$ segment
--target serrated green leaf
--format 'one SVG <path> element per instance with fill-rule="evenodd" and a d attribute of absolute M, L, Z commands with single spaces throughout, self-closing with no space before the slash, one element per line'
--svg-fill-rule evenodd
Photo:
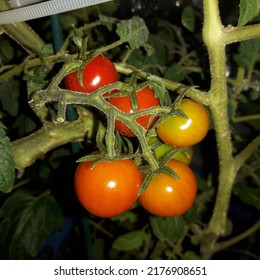
<path fill-rule="evenodd" d="M 100 17 L 99 18 L 102 24 L 106 26 L 109 31 L 112 31 L 113 27 L 113 26 L 117 20 L 114 18 L 110 16 L 106 16 L 102 14 L 98 16 Z"/>
<path fill-rule="evenodd" d="M 135 231 L 133 231 L 120 236 L 115 240 L 112 246 L 115 249 L 122 251 L 129 251 L 140 248 L 144 242 L 147 238 L 147 234 L 143 231 L 139 230 Z"/>
<path fill-rule="evenodd" d="M 241 200 L 242 201 L 247 204 L 252 205 L 258 209 L 260 210 L 260 190 L 247 187 L 248 186 L 240 186 L 234 189 L 235 196 L 236 194 Z"/>
<path fill-rule="evenodd" d="M 169 242 L 170 244 L 174 244 L 183 233 L 184 232 L 185 224 L 183 217 L 179 216 L 181 217 L 168 218 L 154 217 L 150 217 L 150 221 L 152 230 L 156 237 L 160 240 Z"/>
<path fill-rule="evenodd" d="M 10 139 L 6 136 L 4 128 L 2 127 L 2 123 L 0 122 L 1 126 L 0 127 L 0 191 L 3 192 L 10 192 L 12 189 L 14 184 L 15 178 L 15 166 L 11 150 L 11 144 Z"/>
<path fill-rule="evenodd" d="M 256 61 L 260 61 L 260 38 L 255 38 L 255 39 L 244 41 L 240 43 L 239 48 L 239 53 L 233 56 L 236 63 L 246 69 L 250 69 L 254 64 Z"/>
<path fill-rule="evenodd" d="M 37 251 L 37 246 L 41 245 L 45 238 L 59 229 L 63 222 L 63 216 L 60 208 L 52 196 L 43 195 L 36 198 L 26 191 L 21 190 L 16 192 L 7 199 L 2 207 L 0 215 L 3 217 L 0 228 L 0 247 L 1 251 L 7 249 L 6 253 L 10 259 L 23 259 L 30 258 L 36 255 Z"/>
<path fill-rule="evenodd" d="M 41 53 L 42 56 L 45 57 L 50 56 L 54 54 L 54 49 L 52 44 L 45 44 Z"/>
<path fill-rule="evenodd" d="M 249 22 L 251 20 L 256 16 L 257 16 L 260 10 L 260 4 L 259 0 L 240 0 L 239 9 L 240 9 L 240 13 L 238 23 L 238 25 L 242 26 Z"/>
<path fill-rule="evenodd" d="M 195 14 L 193 9 L 192 6 L 185 6 L 185 7 L 182 13 L 181 21 L 183 26 L 189 30 L 189 31 L 194 32 L 195 28 Z"/>
<path fill-rule="evenodd" d="M 129 43 L 131 49 L 136 50 L 134 49 L 138 49 L 141 47 L 146 47 L 149 35 L 149 31 L 144 21 L 139 17 L 136 16 L 131 19 L 122 21 L 117 24 L 117 27 L 116 32 L 120 37 L 120 39 L 124 41 Z"/>

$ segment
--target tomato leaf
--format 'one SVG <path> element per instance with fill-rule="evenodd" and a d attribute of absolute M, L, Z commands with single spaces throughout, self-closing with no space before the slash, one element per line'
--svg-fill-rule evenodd
<path fill-rule="evenodd" d="M 34 197 L 28 192 L 21 190 L 14 193 L 6 200 L 1 209 L 0 216 L 3 217 L 0 228 L 0 251 L 5 252 L 10 259 L 20 259 L 31 258 L 37 254 L 37 246 L 41 245 L 45 238 L 59 229 L 63 222 L 63 216 L 59 207 L 53 197 L 42 195 L 38 197 Z M 9 246 L 5 245 L 9 244 Z"/>
<path fill-rule="evenodd" d="M 116 239 L 112 245 L 113 248 L 122 251 L 129 251 L 140 248 L 147 239 L 148 237 L 147 233 L 141 230 L 136 230 L 138 231 L 133 231 L 120 236 Z"/>
<path fill-rule="evenodd" d="M 12 189 L 14 184 L 15 178 L 15 165 L 12 154 L 11 149 L 11 143 L 9 139 L 6 135 L 5 130 L 3 127 L 2 123 L 0 121 L 0 174 L 0 191 L 3 192 L 10 192 Z"/>
<path fill-rule="evenodd" d="M 13 79 L 8 80 L 8 81 L 1 84 L 0 85 L 0 104 L 2 105 L 2 109 L 12 116 L 14 117 L 18 115 L 19 104 L 18 99 L 20 95 L 19 90 L 19 82 Z"/>
<path fill-rule="evenodd" d="M 100 16 L 99 14 L 99 18 L 102 24 L 106 26 L 109 31 L 112 31 L 113 30 L 113 26 L 117 20 L 118 19 L 116 19 L 112 17 L 101 14 Z"/>
<path fill-rule="evenodd" d="M 177 64 L 172 64 L 166 71 L 164 74 L 164 77 L 172 81 L 179 82 L 184 80 L 187 76 L 187 72 L 185 68 L 181 65 L 176 63 Z"/>
<path fill-rule="evenodd" d="M 201 260 L 201 257 L 198 255 L 193 251 L 188 251 L 184 252 L 184 253 L 182 257 L 183 260 Z"/>
<path fill-rule="evenodd" d="M 234 194 L 238 196 L 241 200 L 242 201 L 247 204 L 252 205 L 255 207 L 260 210 L 260 190 L 247 187 L 248 186 L 239 186 L 234 189 Z"/>
<path fill-rule="evenodd" d="M 260 61 L 260 38 L 255 38 L 255 39 L 244 41 L 240 43 L 239 48 L 239 53 L 233 56 L 236 63 L 246 69 L 251 69 L 255 62 Z"/>
<path fill-rule="evenodd" d="M 1 36 L 0 39 L 0 46 L 1 44 L 0 53 L 0 64 L 4 64 L 9 62 L 14 56 L 15 52 L 14 51 L 14 46 L 8 41 L 3 37 L 5 36 Z"/>
<path fill-rule="evenodd" d="M 257 16 L 260 10 L 260 4 L 259 0 L 240 0 L 239 8 L 240 10 L 240 14 L 238 22 L 238 25 L 242 26 L 249 22 L 251 20 L 256 16 Z"/>
<path fill-rule="evenodd" d="M 121 214 L 114 217 L 109 218 L 113 221 L 119 221 L 117 222 L 123 223 L 127 221 L 131 222 L 129 223 L 134 223 L 138 221 L 138 215 L 135 213 L 130 211 L 126 211 L 128 212 L 125 212 Z"/>
<path fill-rule="evenodd" d="M 91 250 L 93 253 L 93 259 L 96 260 L 103 260 L 104 258 L 105 241 L 104 239 L 100 238 L 95 238 L 95 239 L 92 244 L 92 250 Z"/>
<path fill-rule="evenodd" d="M 117 26 L 116 33 L 120 36 L 121 40 L 122 40 L 129 43 L 131 49 L 136 50 L 134 49 L 138 49 L 141 47 L 145 47 L 146 49 L 149 33 L 148 29 L 144 21 L 139 17 L 136 16 L 131 19 L 122 21 L 117 24 Z"/>
<path fill-rule="evenodd" d="M 183 217 L 179 216 L 181 217 L 168 218 L 154 217 L 150 217 L 150 221 L 152 230 L 155 235 L 159 240 L 169 242 L 170 244 L 174 244 L 178 239 L 180 237 L 181 237 L 184 231 L 185 223 Z"/>
<path fill-rule="evenodd" d="M 194 32 L 195 28 L 195 14 L 193 9 L 192 6 L 185 6 L 185 7 L 182 13 L 181 21 L 184 27 L 188 30 L 192 32 Z"/>

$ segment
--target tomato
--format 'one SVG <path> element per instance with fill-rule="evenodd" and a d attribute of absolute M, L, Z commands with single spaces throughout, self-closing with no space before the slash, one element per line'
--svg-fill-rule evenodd
<path fill-rule="evenodd" d="M 142 182 L 142 176 L 138 168 L 132 160 L 128 159 L 117 159 L 119 160 L 101 161 L 97 163 L 92 167 L 93 163 L 92 161 L 82 162 L 78 165 L 75 175 L 74 182 L 75 192 L 80 202 L 84 208 L 94 215 L 101 217 L 112 217 L 120 214 L 128 210 L 137 200 L 139 188 Z"/>
<path fill-rule="evenodd" d="M 140 111 L 155 106 L 159 106 L 160 104 L 159 100 L 155 95 L 154 91 L 150 88 L 147 86 L 142 89 L 136 92 L 137 106 L 137 110 Z M 122 111 L 126 113 L 133 113 L 133 110 L 130 98 L 129 96 L 121 96 L 123 97 L 118 97 L 110 98 L 108 101 L 113 105 Z M 115 124 L 115 129 L 125 136 L 131 137 L 135 136 L 133 132 L 124 124 L 116 119 Z M 138 117 L 136 120 L 137 123 L 146 129 L 148 129 L 153 125 L 157 118 L 157 116 L 154 117 L 149 127 L 147 127 L 149 122 L 150 116 L 151 115 L 146 115 L 144 116 Z"/>
<path fill-rule="evenodd" d="M 83 70 L 82 80 L 84 87 L 81 86 L 78 77 L 78 70 L 64 77 L 64 83 L 66 88 L 70 90 L 86 93 L 90 93 L 104 86 L 118 81 L 118 76 L 117 71 L 113 63 L 107 58 L 101 55 L 98 55 L 86 65 Z"/>
<path fill-rule="evenodd" d="M 166 217 L 173 217 L 178 216 L 184 213 L 189 210 L 193 203 L 195 199 L 197 190 L 196 178 L 193 172 L 188 166 L 177 160 L 171 159 L 166 165 L 174 171 L 175 171 L 179 178 L 178 180 L 164 173 L 155 174 L 152 179 L 146 190 L 139 196 L 139 201 L 143 208 L 152 214 L 159 216 Z"/>
<path fill-rule="evenodd" d="M 157 128 L 157 133 L 160 139 L 169 145 L 177 147 L 183 147 L 192 146 L 200 142 L 206 135 L 208 131 L 210 122 L 207 110 L 201 105 L 192 100 L 188 99 L 183 99 L 180 104 L 177 108 L 184 112 L 188 119 L 178 116 L 170 116 L 165 119 Z"/>
<path fill-rule="evenodd" d="M 191 145 L 190 147 L 186 147 L 186 151 L 179 151 L 171 157 L 174 159 L 178 160 L 187 165 L 190 165 L 192 159 L 193 153 L 193 148 Z M 161 146 L 157 146 L 154 150 L 156 156 L 159 160 L 161 159 L 169 152 L 173 149 L 173 147 L 163 143 L 159 145 Z M 157 141 L 161 141 L 156 137 L 151 137 L 148 142 L 150 145 L 156 142 Z"/>

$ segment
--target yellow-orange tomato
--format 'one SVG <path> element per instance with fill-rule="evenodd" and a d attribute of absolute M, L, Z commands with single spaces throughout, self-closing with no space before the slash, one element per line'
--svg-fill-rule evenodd
<path fill-rule="evenodd" d="M 188 99 L 183 99 L 177 109 L 179 109 L 189 118 L 184 118 L 176 115 L 167 117 L 157 128 L 157 133 L 160 139 L 169 145 L 177 147 L 183 147 L 192 146 L 200 142 L 206 135 L 208 131 L 210 122 L 207 110 L 203 106 L 192 100 Z"/>
<path fill-rule="evenodd" d="M 137 200 L 139 188 L 142 182 L 142 176 L 138 168 L 132 160 L 128 159 L 118 159 L 120 160 L 102 161 L 98 162 L 93 167 L 93 161 L 81 162 L 78 166 L 75 175 L 74 181 L 75 191 L 78 198 L 84 208 L 94 215 L 101 217 L 112 217 L 121 214 L 129 209 Z"/>
<path fill-rule="evenodd" d="M 152 214 L 159 216 L 166 217 L 173 217 L 178 216 L 184 213 L 191 208 L 195 199 L 197 190 L 196 178 L 192 170 L 188 166 L 177 160 L 172 159 L 166 164 L 170 168 L 178 175 L 179 179 L 176 179 L 164 173 L 155 174 L 152 179 L 146 190 L 139 196 L 139 201 L 143 208 Z"/>

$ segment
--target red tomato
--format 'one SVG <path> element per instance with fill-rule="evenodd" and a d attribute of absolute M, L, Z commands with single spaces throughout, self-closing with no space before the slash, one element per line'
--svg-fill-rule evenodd
<path fill-rule="evenodd" d="M 70 90 L 86 93 L 90 93 L 104 86 L 118 81 L 118 75 L 115 67 L 113 63 L 107 58 L 101 55 L 98 55 L 85 66 L 83 72 L 82 80 L 84 87 L 81 86 L 78 80 L 78 73 L 77 71 L 70 74 L 65 77 L 64 80 L 65 87 Z"/>
<path fill-rule="evenodd" d="M 208 131 L 210 122 L 207 110 L 201 105 L 192 100 L 188 99 L 183 99 L 180 104 L 177 108 L 184 112 L 188 119 L 178 116 L 170 116 L 165 119 L 157 128 L 157 133 L 160 139 L 169 145 L 177 147 L 183 147 L 192 146 L 200 142 L 206 135 Z"/>
<path fill-rule="evenodd" d="M 120 214 L 128 210 L 137 200 L 139 188 L 142 182 L 142 176 L 138 168 L 132 160 L 128 159 L 119 159 L 121 160 L 102 161 L 97 163 L 92 167 L 93 162 L 83 162 L 79 164 L 75 174 L 74 185 L 77 196 L 84 208 L 94 215 L 101 217 L 112 217 Z"/>
<path fill-rule="evenodd" d="M 139 201 L 143 208 L 152 214 L 159 216 L 168 217 L 173 217 L 178 216 L 186 212 L 192 205 L 195 199 L 196 195 L 197 187 L 196 180 L 195 176 L 193 172 L 188 166 L 177 160 L 171 159 L 166 165 L 171 168 L 179 176 L 179 180 L 176 179 L 168 175 L 163 173 L 155 174 L 147 188 L 139 197 Z"/>
<path fill-rule="evenodd" d="M 144 110 L 154 106 L 159 106 L 160 104 L 159 100 L 155 95 L 154 91 L 150 88 L 148 86 L 136 92 L 136 95 L 138 111 Z M 129 96 L 124 96 L 122 97 L 118 97 L 110 98 L 108 101 L 113 105 L 122 111 L 126 113 L 133 113 L 133 110 L 130 98 Z M 115 129 L 125 136 L 131 137 L 135 136 L 133 132 L 124 124 L 116 119 L 115 124 Z M 149 122 L 150 116 L 151 115 L 144 115 L 146 116 L 137 117 L 136 122 L 146 129 L 148 129 L 153 125 L 157 118 L 156 116 L 154 117 L 150 127 L 147 127 Z"/>

